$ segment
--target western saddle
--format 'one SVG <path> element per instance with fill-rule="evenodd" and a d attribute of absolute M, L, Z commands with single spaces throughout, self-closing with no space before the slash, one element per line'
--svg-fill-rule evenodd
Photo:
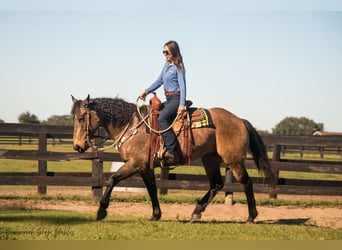
<path fill-rule="evenodd" d="M 180 145 L 181 155 L 181 160 L 180 164 L 191 163 L 192 149 L 193 140 L 192 139 L 192 129 L 196 128 L 212 126 L 213 128 L 213 124 L 209 114 L 208 110 L 200 108 L 189 108 L 192 104 L 191 100 L 186 102 L 187 111 L 183 114 L 181 116 L 177 116 L 177 120 L 174 121 L 172 128 L 174 132 L 178 139 L 182 136 L 182 145 Z M 163 139 L 160 132 L 158 133 L 155 131 L 159 131 L 158 116 L 163 107 L 162 103 L 155 93 L 153 93 L 154 96 L 150 100 L 150 104 L 151 108 L 150 115 L 150 123 L 151 127 L 150 134 L 149 157 L 151 170 L 155 165 L 159 166 L 164 167 L 164 157 L 165 149 Z"/>

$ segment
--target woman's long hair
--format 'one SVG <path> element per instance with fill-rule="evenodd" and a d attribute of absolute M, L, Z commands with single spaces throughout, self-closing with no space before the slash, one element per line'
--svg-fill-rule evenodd
<path fill-rule="evenodd" d="M 174 63 L 175 63 L 176 67 L 184 72 L 185 72 L 185 69 L 182 56 L 180 50 L 178 43 L 175 41 L 171 40 L 164 44 L 165 47 L 166 45 L 169 49 L 172 55 Z"/>

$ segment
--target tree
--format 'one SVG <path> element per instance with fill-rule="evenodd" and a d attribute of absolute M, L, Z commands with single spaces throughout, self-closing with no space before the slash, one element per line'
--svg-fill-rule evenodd
<path fill-rule="evenodd" d="M 73 125 L 73 123 L 72 119 L 70 115 L 54 115 L 50 117 L 45 121 L 42 123 L 49 125 L 56 125 L 65 126 L 69 126 Z"/>
<path fill-rule="evenodd" d="M 39 124 L 40 122 L 37 116 L 33 114 L 32 115 L 29 111 L 25 111 L 27 112 L 21 113 L 18 117 L 18 119 L 19 123 L 28 124 Z"/>
<path fill-rule="evenodd" d="M 0 118 L 0 123 L 5 123 L 3 119 Z"/>
<path fill-rule="evenodd" d="M 261 135 L 268 135 L 271 133 L 267 130 L 261 130 L 257 129 L 257 132 Z"/>
<path fill-rule="evenodd" d="M 322 123 L 317 123 L 315 122 L 311 119 L 304 117 L 286 117 L 280 122 L 272 129 L 272 133 L 278 135 L 311 135 L 316 131 L 320 131 L 324 130 L 324 124 Z"/>

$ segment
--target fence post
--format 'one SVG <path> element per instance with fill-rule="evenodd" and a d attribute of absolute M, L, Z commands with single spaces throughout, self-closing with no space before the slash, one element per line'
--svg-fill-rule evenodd
<path fill-rule="evenodd" d="M 165 168 L 161 168 L 160 180 L 168 180 L 169 176 L 169 169 Z M 164 188 L 160 188 L 160 194 L 162 195 L 166 195 L 168 193 L 168 189 Z"/>
<path fill-rule="evenodd" d="M 324 148 L 323 147 L 319 147 L 320 154 L 320 158 L 323 159 L 324 157 Z"/>
<path fill-rule="evenodd" d="M 228 166 L 226 168 L 225 180 L 225 184 L 232 185 L 233 183 L 233 177 L 232 172 Z M 233 199 L 233 192 L 225 192 L 225 204 L 226 204 L 230 206 L 234 204 Z"/>
<path fill-rule="evenodd" d="M 47 152 L 47 137 L 46 133 L 39 133 L 38 144 L 38 151 L 39 153 L 43 153 Z M 38 175 L 41 176 L 46 176 L 47 174 L 47 161 L 45 160 L 38 160 Z M 38 193 L 41 194 L 46 194 L 47 190 L 47 186 L 45 185 L 38 185 Z"/>
<path fill-rule="evenodd" d="M 92 160 L 92 177 L 102 178 L 103 172 L 103 161 L 102 161 L 98 158 Z M 101 200 L 103 193 L 103 187 L 101 186 L 92 186 L 92 198 L 95 202 L 99 202 Z M 102 142 L 102 141 L 101 137 L 95 137 L 95 144 L 98 145 Z M 99 135 L 101 136 L 101 132 L 102 131 L 98 130 Z M 98 151 L 97 150 L 93 148 L 92 150 L 94 151 Z"/>
<path fill-rule="evenodd" d="M 300 149 L 300 155 L 302 159 L 304 156 L 304 146 L 301 146 Z"/>
<path fill-rule="evenodd" d="M 92 162 L 92 175 L 90 176 L 95 177 L 102 178 L 103 168 L 103 162 L 98 159 L 93 159 Z M 102 193 L 103 189 L 102 186 L 92 186 L 92 197 L 95 202 L 96 202 L 100 201 L 102 197 Z"/>
<path fill-rule="evenodd" d="M 275 181 L 275 186 L 274 188 L 270 186 L 269 191 L 269 198 L 272 198 L 276 199 L 277 197 L 277 187 L 276 187 L 278 182 L 279 176 L 279 172 L 277 169 L 275 173 L 275 178 L 274 183 Z M 275 161 L 280 161 L 281 151 L 281 145 L 274 145 L 273 153 L 272 158 L 272 163 L 277 162 Z"/>

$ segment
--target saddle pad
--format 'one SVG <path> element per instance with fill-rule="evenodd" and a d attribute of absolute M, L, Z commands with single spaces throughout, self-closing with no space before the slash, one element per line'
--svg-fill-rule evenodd
<path fill-rule="evenodd" d="M 213 126 L 214 125 L 211 118 L 209 111 L 207 109 L 199 108 L 190 108 L 189 113 L 190 113 L 191 121 L 191 128 L 197 128 Z"/>

